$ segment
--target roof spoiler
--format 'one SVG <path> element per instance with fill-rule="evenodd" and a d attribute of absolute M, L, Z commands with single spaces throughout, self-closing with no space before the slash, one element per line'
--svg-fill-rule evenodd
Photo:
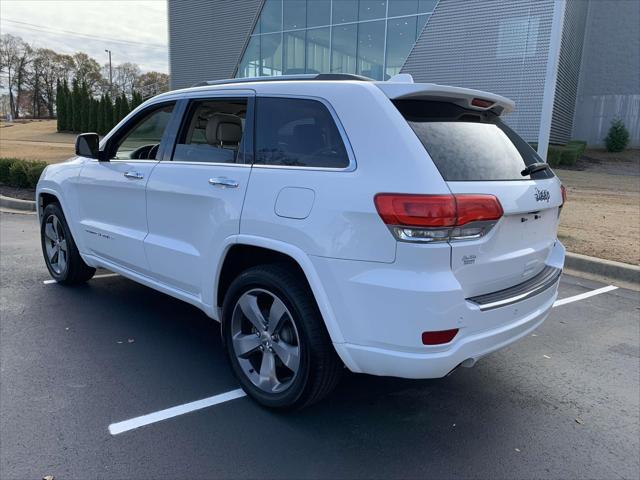
<path fill-rule="evenodd" d="M 387 97 L 393 100 L 400 99 L 424 99 L 446 101 L 457 104 L 469 109 L 481 111 L 491 110 L 499 115 L 503 113 L 510 113 L 515 109 L 515 103 L 511 100 L 502 96 L 478 90 L 440 85 L 431 83 L 417 83 L 409 82 L 404 78 L 399 78 L 394 81 L 378 82 L 374 84 L 383 91 Z"/>

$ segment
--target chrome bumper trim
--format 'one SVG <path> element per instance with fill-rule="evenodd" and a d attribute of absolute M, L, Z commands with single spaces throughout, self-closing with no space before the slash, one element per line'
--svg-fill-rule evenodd
<path fill-rule="evenodd" d="M 562 269 L 546 266 L 540 273 L 526 281 L 512 287 L 495 292 L 468 298 L 466 300 L 477 305 L 481 311 L 502 307 L 527 299 L 536 295 L 556 284 L 562 272 Z"/>

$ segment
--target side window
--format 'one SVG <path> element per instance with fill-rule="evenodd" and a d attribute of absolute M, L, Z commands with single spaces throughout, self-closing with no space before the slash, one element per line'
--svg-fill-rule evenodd
<path fill-rule="evenodd" d="M 193 101 L 190 105 L 185 116 L 176 144 L 173 156 L 174 161 L 230 163 L 242 163 L 243 134 L 245 130 L 248 103 L 246 99 L 218 99 L 214 100 Z"/>
<path fill-rule="evenodd" d="M 162 137 L 170 120 L 174 106 L 173 102 L 172 104 L 165 104 L 160 107 L 150 107 L 150 111 L 142 113 L 134 122 L 123 135 L 119 137 L 113 158 L 118 159 L 155 159 L 159 148 Z"/>
<path fill-rule="evenodd" d="M 324 168 L 346 168 L 349 164 L 349 158 L 339 131 L 327 107 L 319 101 L 306 99 L 276 98 L 257 98 L 256 115 L 256 164 Z"/>

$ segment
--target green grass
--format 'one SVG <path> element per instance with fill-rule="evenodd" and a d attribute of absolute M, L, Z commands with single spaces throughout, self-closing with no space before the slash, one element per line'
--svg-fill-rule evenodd
<path fill-rule="evenodd" d="M 43 170 L 47 167 L 47 163 L 42 161 L 31 161 L 14 158 L 0 158 L 0 182 L 11 187 L 22 188 L 35 188 Z"/>

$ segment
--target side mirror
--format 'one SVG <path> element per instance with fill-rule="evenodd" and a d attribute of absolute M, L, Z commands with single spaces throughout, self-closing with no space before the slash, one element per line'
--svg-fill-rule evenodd
<path fill-rule="evenodd" d="M 85 133 L 77 136 L 75 146 L 75 154 L 79 156 L 101 160 L 102 160 L 99 149 L 99 137 L 97 133 Z"/>

